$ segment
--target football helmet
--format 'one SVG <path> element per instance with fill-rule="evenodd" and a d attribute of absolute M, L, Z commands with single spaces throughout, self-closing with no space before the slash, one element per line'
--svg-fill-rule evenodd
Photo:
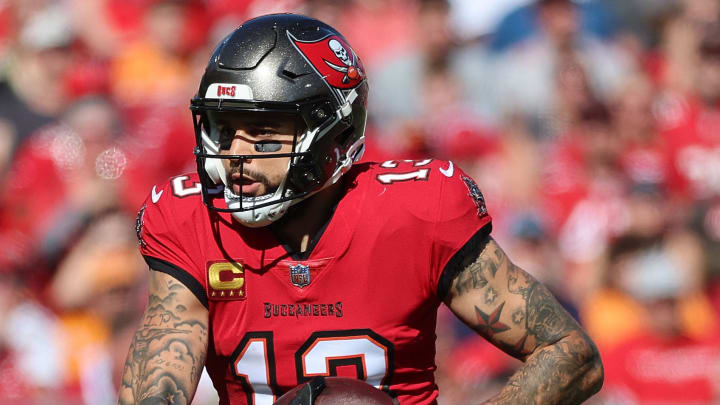
<path fill-rule="evenodd" d="M 252 19 L 244 23 L 221 42 L 212 55 L 201 81 L 198 92 L 191 102 L 196 141 L 195 155 L 202 186 L 203 201 L 212 210 L 231 213 L 240 223 L 252 227 L 265 226 L 280 218 L 290 206 L 337 182 L 363 154 L 367 104 L 368 86 L 362 63 L 343 36 L 335 29 L 316 19 L 294 14 L 271 14 Z M 233 131 L 249 119 L 263 116 L 292 118 L 296 124 L 290 153 L 274 153 L 277 147 L 255 147 L 256 155 L 225 155 L 220 153 L 220 142 L 223 131 Z M 290 158 L 285 176 L 278 188 L 263 196 L 236 195 L 230 184 L 222 160 L 230 158 L 241 165 L 249 159 Z"/>

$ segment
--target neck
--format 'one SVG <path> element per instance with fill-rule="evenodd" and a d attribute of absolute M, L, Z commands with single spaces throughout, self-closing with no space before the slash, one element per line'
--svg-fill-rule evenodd
<path fill-rule="evenodd" d="M 342 180 L 335 184 L 321 191 L 307 199 L 290 208 L 282 218 L 270 225 L 271 230 L 279 240 L 288 245 L 296 252 L 303 253 L 308 250 L 313 239 L 327 222 L 332 214 L 333 208 L 340 198 L 343 189 Z"/>

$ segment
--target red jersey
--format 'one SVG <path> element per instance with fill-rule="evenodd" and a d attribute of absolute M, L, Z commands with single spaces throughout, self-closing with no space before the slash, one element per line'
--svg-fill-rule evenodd
<path fill-rule="evenodd" d="M 665 146 L 667 159 L 669 163 L 668 178 L 669 187 L 674 194 L 696 200 L 709 198 L 720 195 L 720 140 L 720 105 L 711 106 L 705 105 L 695 98 L 691 97 L 684 98 L 668 96 L 663 101 L 660 107 L 663 117 L 661 124 L 661 135 Z"/>
<path fill-rule="evenodd" d="M 700 341 L 682 336 L 671 339 L 664 339 L 660 337 L 646 334 L 630 340 L 607 353 L 603 353 L 603 361 L 605 369 L 605 379 L 603 390 L 606 398 L 612 403 L 653 405 L 660 404 L 692 405 L 717 403 L 718 398 L 717 385 L 717 371 L 720 364 L 720 347 L 717 340 Z"/>
<path fill-rule="evenodd" d="M 198 177 L 194 174 L 175 177 L 162 187 L 155 187 L 137 217 L 141 252 L 152 269 L 171 274 L 189 288 L 208 309 L 211 332 L 206 366 L 223 404 L 270 404 L 287 390 L 319 374 L 358 377 L 396 397 L 400 404 L 434 404 L 438 393 L 433 377 L 436 312 L 450 279 L 442 271 L 456 252 L 474 236 L 481 237 L 489 233 L 491 220 L 477 184 L 450 162 L 429 159 L 420 161 L 393 161 L 357 164 L 343 177 L 344 193 L 319 239 L 304 256 L 293 254 L 266 228 L 247 228 L 233 221 L 230 214 L 212 212 L 203 205 Z"/>

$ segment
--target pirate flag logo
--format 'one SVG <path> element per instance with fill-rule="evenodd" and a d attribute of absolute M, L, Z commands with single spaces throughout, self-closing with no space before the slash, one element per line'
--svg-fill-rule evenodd
<path fill-rule="evenodd" d="M 326 37 L 320 40 L 307 42 L 298 40 L 288 32 L 288 35 L 296 48 L 315 69 L 332 87 L 343 89 L 350 89 L 355 87 L 360 84 L 365 77 L 364 70 L 361 61 L 349 45 L 341 38 L 335 35 Z"/>
<path fill-rule="evenodd" d="M 469 196 L 471 197 L 477 208 L 477 214 L 480 218 L 488 212 L 486 207 L 484 198 L 479 188 L 475 182 L 470 178 L 465 176 L 461 176 L 461 178 L 467 187 L 469 192 Z"/>
<path fill-rule="evenodd" d="M 140 209 L 137 215 L 136 220 L 135 229 L 137 238 L 140 246 L 145 248 L 146 244 L 143 238 L 142 233 L 143 228 L 144 224 L 144 214 L 146 209 L 146 205 L 143 205 Z"/>

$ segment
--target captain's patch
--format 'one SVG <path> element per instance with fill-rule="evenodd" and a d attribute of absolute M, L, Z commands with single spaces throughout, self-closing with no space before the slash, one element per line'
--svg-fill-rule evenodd
<path fill-rule="evenodd" d="M 207 263 L 208 285 L 208 298 L 211 300 L 243 300 L 246 296 L 246 280 L 243 265 L 238 261 L 229 262 L 221 261 L 212 261 Z"/>

